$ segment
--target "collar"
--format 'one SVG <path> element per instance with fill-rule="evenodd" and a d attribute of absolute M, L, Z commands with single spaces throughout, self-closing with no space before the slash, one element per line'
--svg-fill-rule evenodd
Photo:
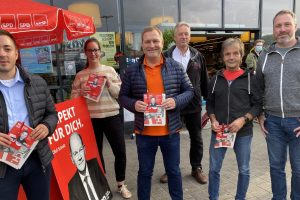
<path fill-rule="evenodd" d="M 84 182 L 84 178 L 87 176 L 90 177 L 90 176 L 89 172 L 88 167 L 86 162 L 86 173 L 87 174 L 83 175 L 79 172 L 78 172 L 81 180 L 83 181 L 81 182 Z"/>
<path fill-rule="evenodd" d="M 175 52 L 179 54 L 179 55 L 183 57 L 190 56 L 190 52 L 191 54 L 189 47 L 187 48 L 186 52 L 182 53 L 180 49 L 176 46 L 174 50 Z"/>
<path fill-rule="evenodd" d="M 21 76 L 20 73 L 19 69 L 18 68 L 17 66 L 16 69 L 16 74 L 15 78 L 16 82 L 20 81 L 20 82 L 24 83 L 24 81 Z"/>
<path fill-rule="evenodd" d="M 162 66 L 164 61 L 162 54 L 161 54 L 159 63 L 155 64 L 154 67 Z M 152 67 L 148 65 L 150 64 L 148 64 L 146 59 L 145 56 L 143 62 L 144 66 L 150 67 Z"/>
<path fill-rule="evenodd" d="M 13 79 L 5 80 L 0 80 L 0 83 L 5 86 L 7 87 L 11 87 L 13 86 L 18 82 L 24 83 L 24 81 L 20 75 L 20 73 L 18 67 L 16 67 L 16 74 L 14 78 Z"/>

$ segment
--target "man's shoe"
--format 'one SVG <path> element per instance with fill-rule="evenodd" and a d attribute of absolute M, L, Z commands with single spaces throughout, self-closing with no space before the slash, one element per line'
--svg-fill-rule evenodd
<path fill-rule="evenodd" d="M 204 173 L 201 168 L 197 168 L 197 169 L 192 171 L 191 174 L 197 181 L 198 183 L 202 184 L 206 184 L 207 182 L 207 178 L 205 174 Z"/>
<path fill-rule="evenodd" d="M 164 174 L 160 177 L 160 182 L 163 183 L 168 183 L 168 178 L 166 173 Z"/>
<path fill-rule="evenodd" d="M 118 187 L 118 191 L 124 199 L 130 199 L 132 197 L 132 193 L 128 190 L 127 185 L 124 185 L 124 184 L 120 187 Z"/>

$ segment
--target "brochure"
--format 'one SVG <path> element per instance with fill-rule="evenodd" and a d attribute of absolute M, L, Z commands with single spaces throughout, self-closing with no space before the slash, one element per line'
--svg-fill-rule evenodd
<path fill-rule="evenodd" d="M 226 147 L 233 148 L 236 137 L 236 133 L 230 132 L 228 128 L 228 125 L 224 125 L 223 123 L 221 130 L 221 131 L 216 134 L 216 142 L 214 146 L 214 148 Z"/>
<path fill-rule="evenodd" d="M 95 74 L 90 74 L 90 75 L 86 83 L 86 87 L 87 85 L 90 89 L 90 90 L 84 97 L 93 101 L 98 102 L 99 102 L 100 97 L 106 82 L 106 78 L 104 76 Z"/>
<path fill-rule="evenodd" d="M 165 94 L 151 94 L 147 93 L 149 94 L 144 94 L 144 102 L 148 104 L 146 111 L 144 113 L 144 126 L 165 126 L 166 122 L 166 110 L 160 105 L 162 105 L 162 101 L 165 100 Z"/>
<path fill-rule="evenodd" d="M 11 143 L 10 147 L 5 147 L 1 146 L 0 149 L 0 161 L 5 163 L 19 170 L 35 148 L 38 142 L 38 141 L 33 140 L 30 136 L 30 132 L 31 133 L 33 129 L 22 122 L 18 121 L 12 128 L 8 134 L 13 140 Z"/>

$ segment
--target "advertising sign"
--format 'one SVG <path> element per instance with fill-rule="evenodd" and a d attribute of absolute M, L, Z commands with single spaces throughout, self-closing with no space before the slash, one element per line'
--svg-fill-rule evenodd
<path fill-rule="evenodd" d="M 96 32 L 95 34 L 91 36 L 97 38 L 100 43 L 101 47 L 101 52 L 104 53 L 102 58 L 101 59 L 101 63 L 105 65 L 112 66 L 116 65 L 115 64 L 114 56 L 116 53 L 115 32 Z"/>
<path fill-rule="evenodd" d="M 88 112 L 86 103 L 84 98 L 80 97 L 75 99 L 56 104 L 56 108 L 58 112 L 59 121 L 56 129 L 52 136 L 48 138 L 49 144 L 54 156 L 52 163 L 54 173 L 64 200 L 81 199 L 103 199 L 107 200 L 112 198 L 112 194 L 110 190 L 106 179 L 104 173 L 101 161 L 99 156 L 92 125 Z M 87 190 L 82 180 L 88 178 L 88 184 L 92 191 Z"/>
<path fill-rule="evenodd" d="M 20 56 L 22 65 L 28 72 L 33 73 L 53 73 L 52 57 L 51 50 L 51 46 L 43 46 L 39 47 L 36 47 L 24 49 L 20 49 Z"/>

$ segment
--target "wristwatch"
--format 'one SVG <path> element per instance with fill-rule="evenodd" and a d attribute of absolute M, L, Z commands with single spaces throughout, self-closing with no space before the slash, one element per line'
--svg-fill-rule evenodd
<path fill-rule="evenodd" d="M 245 115 L 243 116 L 245 123 L 251 122 L 250 121 L 250 119 Z"/>

